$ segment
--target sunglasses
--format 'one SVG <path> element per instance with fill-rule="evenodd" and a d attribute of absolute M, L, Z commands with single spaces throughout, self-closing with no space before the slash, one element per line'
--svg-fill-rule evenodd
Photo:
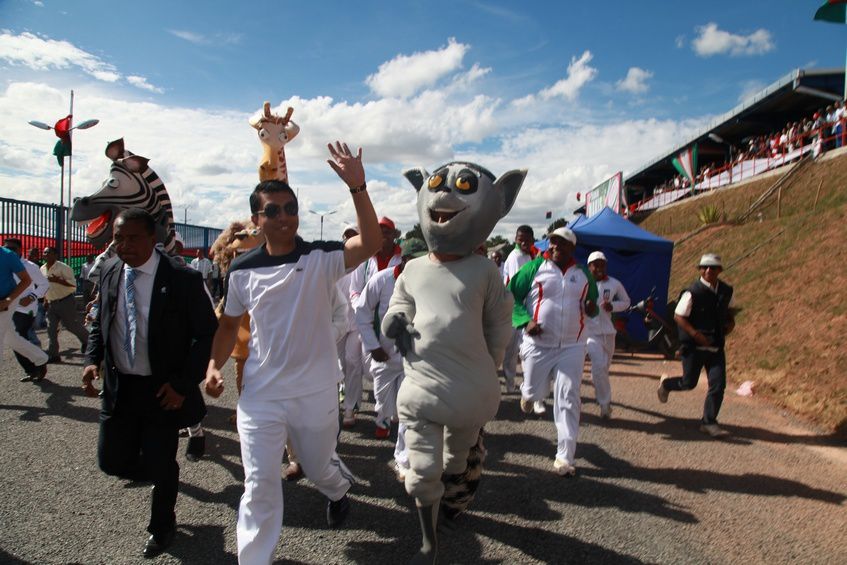
<path fill-rule="evenodd" d="M 240 231 L 234 234 L 234 238 L 240 241 L 247 239 L 248 237 L 252 237 L 257 236 L 261 234 L 261 230 L 258 228 L 252 228 L 254 229 L 244 230 Z M 270 206 L 276 206 L 274 205 L 268 205 L 265 210 Z M 274 214 L 274 216 L 267 216 L 269 217 L 273 217 L 277 214 Z"/>
<path fill-rule="evenodd" d="M 298 215 L 298 203 L 295 201 L 290 201 L 282 206 L 273 203 L 269 203 L 265 205 L 264 209 L 256 212 L 257 214 L 262 215 L 270 219 L 277 217 L 283 210 L 287 216 L 293 217 Z"/>

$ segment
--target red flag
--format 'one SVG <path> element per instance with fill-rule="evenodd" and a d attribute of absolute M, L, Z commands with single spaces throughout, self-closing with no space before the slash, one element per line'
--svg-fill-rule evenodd
<path fill-rule="evenodd" d="M 70 126 L 72 118 L 72 115 L 68 115 L 68 116 L 57 121 L 54 126 L 54 131 L 57 137 L 63 140 L 68 140 L 70 136 Z"/>

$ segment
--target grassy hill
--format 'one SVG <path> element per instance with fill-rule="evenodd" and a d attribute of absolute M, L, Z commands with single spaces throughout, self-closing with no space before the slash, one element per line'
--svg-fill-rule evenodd
<path fill-rule="evenodd" d="M 727 347 L 729 381 L 736 384 L 750 379 L 756 383 L 756 392 L 843 437 L 847 437 L 847 229 L 847 154 L 839 150 L 798 170 L 783 186 L 780 206 L 775 194 L 746 223 L 736 224 L 738 217 L 785 173 L 724 189 L 654 212 L 640 223 L 642 227 L 679 243 L 675 246 L 669 296 L 674 297 L 699 275 L 695 265 L 702 252 L 721 253 L 726 268 L 722 278 L 735 287 L 736 304 L 743 308 Z M 680 242 L 700 226 L 698 211 L 711 204 L 723 213 L 723 221 Z"/>

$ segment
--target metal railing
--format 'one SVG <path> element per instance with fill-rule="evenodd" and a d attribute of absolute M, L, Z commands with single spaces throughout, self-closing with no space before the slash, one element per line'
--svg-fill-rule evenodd
<path fill-rule="evenodd" d="M 41 252 L 45 246 L 56 247 L 62 261 L 72 267 L 78 277 L 86 256 L 99 253 L 103 250 L 95 248 L 87 239 L 85 226 L 69 220 L 70 209 L 66 206 L 26 201 L 0 197 L 0 240 L 9 237 L 16 237 L 21 240 L 25 257 L 29 249 L 36 248 Z M 184 255 L 193 257 L 196 250 L 201 248 L 206 252 L 222 231 L 221 229 L 180 223 L 176 223 L 175 227 L 184 240 Z"/>

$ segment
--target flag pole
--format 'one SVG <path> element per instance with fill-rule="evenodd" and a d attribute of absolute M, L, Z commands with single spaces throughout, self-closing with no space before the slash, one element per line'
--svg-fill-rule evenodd
<path fill-rule="evenodd" d="M 73 113 L 74 91 L 70 90 L 70 104 L 68 130 L 68 137 L 70 144 L 70 152 L 68 156 L 68 211 L 66 225 L 66 238 L 67 252 L 65 255 L 66 260 L 70 259 L 71 249 L 71 235 L 70 208 L 72 205 L 72 161 L 73 147 L 72 142 L 73 120 Z M 63 214 L 65 213 L 63 208 Z"/>

